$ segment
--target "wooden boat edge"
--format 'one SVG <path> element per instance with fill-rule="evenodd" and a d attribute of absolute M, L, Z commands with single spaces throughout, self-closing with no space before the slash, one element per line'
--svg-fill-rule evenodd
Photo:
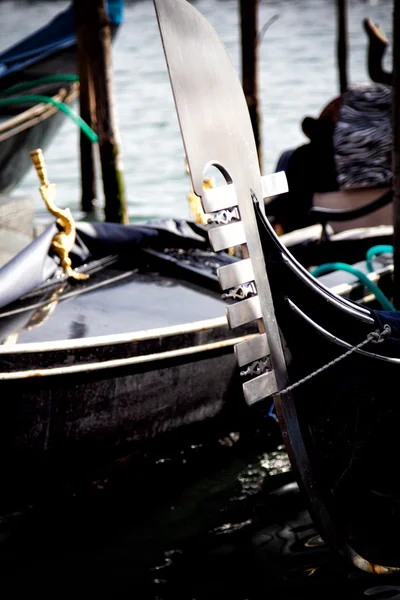
<path fill-rule="evenodd" d="M 51 104 L 38 103 L 19 114 L 7 120 L 2 124 L 0 124 L 0 142 L 4 141 L 10 137 L 17 134 L 26 129 L 34 126 L 58 112 L 58 108 Z M 52 96 L 54 100 L 68 104 L 74 101 L 77 97 L 79 93 L 79 83 L 77 81 L 67 88 L 62 87 L 56 95 Z"/>

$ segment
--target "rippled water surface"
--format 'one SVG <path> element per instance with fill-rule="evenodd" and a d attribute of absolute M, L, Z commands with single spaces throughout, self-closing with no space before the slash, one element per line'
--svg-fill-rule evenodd
<path fill-rule="evenodd" d="M 189 183 L 185 170 L 183 149 L 168 79 L 152 1 L 127 2 L 124 24 L 115 43 L 114 56 L 115 85 L 124 159 L 126 186 L 131 219 L 164 216 L 188 217 L 188 207 L 186 199 Z M 260 0 L 260 27 L 275 14 L 280 16 L 267 32 L 260 49 L 260 87 L 264 157 L 263 172 L 272 171 L 281 151 L 305 140 L 300 128 L 301 118 L 307 114 L 316 116 L 338 90 L 335 56 L 335 29 L 336 23 L 335 2 L 331 0 Z M 57 183 L 60 203 L 68 204 L 75 210 L 79 209 L 78 138 L 75 126 L 67 121 L 46 155 L 51 179 Z M 381 23 L 391 39 L 391 0 L 355 0 L 349 3 L 350 65 L 350 82 L 366 81 L 366 37 L 361 24 L 363 17 L 368 16 Z M 1 46 L 6 47 L 37 27 L 67 5 L 65 1 L 39 2 L 4 0 L 0 2 Z M 198 0 L 194 4 L 215 28 L 226 46 L 236 68 L 240 67 L 238 0 Z M 32 171 L 14 193 L 34 192 L 38 185 Z M 40 201 L 36 194 L 39 209 Z"/>
<path fill-rule="evenodd" d="M 317 533 L 306 508 L 305 501 L 294 481 L 286 453 L 280 447 L 268 450 L 268 441 L 262 437 L 242 440 L 233 435 L 217 443 L 190 447 L 135 467 L 111 468 L 107 476 L 83 482 L 71 474 L 58 491 L 53 490 L 61 471 L 57 468 L 51 481 L 36 483 L 36 494 L 0 512 L 0 576 L 4 591 L 13 589 L 12 598 L 22 587 L 30 596 L 52 589 L 56 598 L 64 594 L 133 598 L 140 600 L 338 600 L 343 597 L 353 600 L 364 600 L 368 595 L 381 600 L 396 599 L 400 588 L 400 578 L 396 576 L 372 576 L 352 568 L 326 547 Z M 0 498 L 1 506 L 8 490 L 3 489 Z"/>

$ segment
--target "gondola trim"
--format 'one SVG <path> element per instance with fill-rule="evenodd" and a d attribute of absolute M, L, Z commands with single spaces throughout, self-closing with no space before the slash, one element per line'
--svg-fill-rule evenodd
<path fill-rule="evenodd" d="M 315 279 L 307 272 L 307 277 L 304 278 L 303 269 L 292 260 L 284 254 L 282 254 L 282 258 L 285 263 L 294 273 L 300 277 L 302 281 L 310 288 L 317 292 L 325 301 L 330 303 L 356 317 L 368 323 L 375 323 L 368 310 L 362 307 L 356 306 L 342 298 L 336 298 L 334 294 L 332 294 L 331 290 Z"/>
<path fill-rule="evenodd" d="M 249 335 L 196 346 L 158 353 L 132 357 L 123 359 L 117 359 L 94 363 L 87 363 L 65 367 L 57 367 L 46 369 L 38 369 L 6 373 L 0 373 L 0 380 L 6 380 L 23 379 L 39 377 L 67 375 L 74 373 L 90 372 L 147 363 L 154 361 L 165 360 L 195 354 L 228 348 L 236 344 L 251 338 L 259 334 L 251 334 Z"/>
<path fill-rule="evenodd" d="M 292 301 L 289 299 L 287 299 L 288 304 L 291 309 L 299 316 L 326 338 L 337 345 L 350 349 L 354 347 L 349 343 L 335 336 L 311 319 Z M 386 362 L 390 362 L 396 364 L 400 364 L 400 358 L 390 357 L 366 351 L 358 348 L 355 352 L 362 354 L 371 358 L 378 359 Z"/>
<path fill-rule="evenodd" d="M 226 317 L 216 317 L 216 318 L 193 322 L 183 324 L 120 334 L 114 334 L 84 338 L 80 338 L 56 341 L 38 342 L 26 343 L 18 344 L 12 347 L 12 354 L 32 352 L 48 352 L 58 350 L 74 350 L 95 347 L 105 346 L 111 344 L 133 343 L 140 341 L 154 339 L 187 333 L 193 333 L 210 329 L 228 327 Z M 0 354 L 10 354 L 10 346 L 0 346 Z M 243 336 L 235 339 L 248 339 L 249 336 Z"/>

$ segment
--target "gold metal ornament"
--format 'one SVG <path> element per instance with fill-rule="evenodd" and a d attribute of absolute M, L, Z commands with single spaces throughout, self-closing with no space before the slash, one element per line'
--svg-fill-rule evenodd
<path fill-rule="evenodd" d="M 60 264 L 65 274 L 74 279 L 81 280 L 87 279 L 89 274 L 79 273 L 72 269 L 72 263 L 69 254 L 74 244 L 76 236 L 76 230 L 74 221 L 70 209 L 60 209 L 55 205 L 56 189 L 55 184 L 50 184 L 47 175 L 43 154 L 41 149 L 35 149 L 30 154 L 41 184 L 40 192 L 49 212 L 57 218 L 57 224 L 63 229 L 55 235 L 52 242 L 52 247 L 54 251 L 60 259 Z"/>

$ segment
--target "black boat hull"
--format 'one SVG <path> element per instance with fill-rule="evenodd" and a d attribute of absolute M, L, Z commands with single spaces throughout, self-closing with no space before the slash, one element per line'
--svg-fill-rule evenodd
<path fill-rule="evenodd" d="M 384 330 L 376 314 L 334 296 L 301 268 L 280 243 L 257 204 L 257 215 L 277 321 L 289 356 L 287 361 L 290 383 L 301 382 L 299 386 L 277 398 L 276 407 L 288 447 L 303 487 L 310 501 L 311 508 L 325 538 L 361 568 L 373 572 L 386 572 L 400 567 L 398 544 L 400 532 L 399 492 L 397 478 L 393 477 L 400 455 L 395 433 L 400 414 L 396 390 L 400 361 L 399 347 L 390 340 L 377 344 L 372 339 L 362 348 L 323 371 L 317 371 L 366 339 L 371 332 Z M 311 373 L 312 378 L 302 382 Z"/>
<path fill-rule="evenodd" d="M 47 367 L 0 373 L 0 392 L 3 399 L 1 444 L 8 453 L 48 452 L 53 451 L 94 453 L 119 446 L 124 448 L 154 439 L 161 434 L 216 418 L 231 407 L 232 417 L 239 402 L 237 372 L 233 351 L 235 338 L 231 338 L 227 325 L 205 323 L 198 331 L 166 336 L 129 343 L 94 346 L 80 354 L 75 347 L 69 351 L 24 353 L 21 357 L 12 352 L 1 354 L 0 363 L 3 367 L 11 363 L 30 362 L 36 365 L 52 365 Z M 227 431 L 233 424 L 224 424 Z"/>
<path fill-rule="evenodd" d="M 400 372 L 400 325 L 387 313 L 378 313 L 339 297 L 326 288 L 297 262 L 276 235 L 259 204 L 262 199 L 262 184 L 254 136 L 243 90 L 218 36 L 204 18 L 184 0 L 154 0 L 194 190 L 201 198 L 205 212 L 212 213 L 209 237 L 215 251 L 242 243 L 244 259 L 237 264 L 219 268 L 218 275 L 222 289 L 239 301 L 227 310 L 231 328 L 249 323 L 256 323 L 258 334 L 254 339 L 236 347 L 236 356 L 246 378 L 243 385 L 245 399 L 251 405 L 269 406 L 273 396 L 283 436 L 302 487 L 324 538 L 358 567 L 369 572 L 382 573 L 400 569 L 400 492 L 397 474 L 400 452 L 396 434 L 400 416 L 400 406 L 396 389 Z M 227 183 L 211 193 L 202 189 L 202 175 L 210 163 L 219 168 Z M 390 323 L 393 330 L 392 335 L 384 325 Z"/>
<path fill-rule="evenodd" d="M 56 272 L 52 279 L 13 303 L 8 303 L 0 312 L 0 394 L 3 401 L 0 408 L 0 462 L 9 482 L 20 473 L 31 488 L 37 476 L 41 482 L 50 465 L 56 478 L 81 478 L 89 479 L 94 470 L 103 474 L 109 464 L 129 456 L 139 459 L 149 453 L 167 454 L 172 448 L 226 436 L 231 432 L 245 430 L 252 418 L 244 402 L 233 349 L 235 344 L 254 335 L 250 326 L 232 333 L 224 316 L 226 304 L 216 291 L 215 266 L 224 258 L 205 251 L 203 259 L 204 265 L 213 260 L 212 268 L 201 266 L 201 260 L 194 261 L 193 252 L 177 251 L 179 259 L 166 253 L 149 254 L 136 248 L 134 261 L 128 254 L 85 262 L 90 279 L 78 283 L 69 281 Z M 115 226 L 123 233 L 131 230 L 127 227 Z M 32 262 L 34 254 L 32 250 L 28 253 Z"/>

